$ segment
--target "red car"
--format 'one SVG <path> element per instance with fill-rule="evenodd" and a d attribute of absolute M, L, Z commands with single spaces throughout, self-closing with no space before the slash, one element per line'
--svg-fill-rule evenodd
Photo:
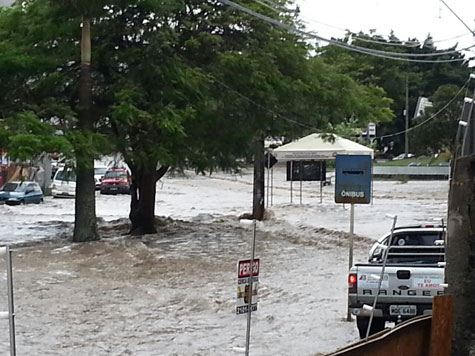
<path fill-rule="evenodd" d="M 127 169 L 121 168 L 116 169 L 109 169 L 105 174 L 101 182 L 100 189 L 100 194 L 129 194 L 130 192 L 131 177 Z"/>

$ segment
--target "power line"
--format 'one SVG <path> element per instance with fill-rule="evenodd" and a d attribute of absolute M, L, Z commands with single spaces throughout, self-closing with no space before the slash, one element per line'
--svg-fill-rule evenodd
<path fill-rule="evenodd" d="M 312 37 L 317 39 L 342 48 L 364 54 L 388 59 L 421 63 L 444 63 L 465 61 L 467 60 L 462 58 L 458 59 L 423 60 L 407 58 L 400 58 L 405 54 L 383 51 L 379 51 L 357 46 L 349 45 L 345 43 L 325 38 L 296 28 L 249 9 L 229 0 L 217 0 L 224 4 L 237 9 L 248 14 L 287 30 L 303 36 Z M 435 54 L 432 56 L 443 55 L 441 54 Z M 475 47 L 473 46 L 468 48 Z"/>
<path fill-rule="evenodd" d="M 472 35 L 472 33 L 463 33 L 465 34 L 461 34 L 450 38 L 439 40 L 433 40 L 432 42 L 434 43 L 445 42 L 460 38 L 464 37 L 468 35 Z"/>
<path fill-rule="evenodd" d="M 398 46 L 411 48 L 418 47 L 422 44 L 418 42 L 410 44 L 411 41 L 407 41 L 401 40 L 402 43 L 388 42 L 384 39 L 380 40 L 371 39 L 366 37 L 362 37 L 359 33 L 351 30 L 347 28 L 347 29 L 325 23 L 308 17 L 301 14 L 298 16 L 308 21 L 304 22 L 310 22 L 323 25 L 352 35 L 355 38 L 364 42 L 381 44 L 387 46 Z M 468 36 L 473 34 L 470 32 L 468 33 L 460 34 L 449 38 L 432 40 L 432 43 L 437 43 L 446 42 Z"/>
<path fill-rule="evenodd" d="M 447 109 L 450 104 L 455 101 L 461 92 L 463 91 L 470 81 L 470 78 L 469 78 L 451 100 L 438 111 L 425 120 L 418 124 L 406 130 L 401 131 L 396 133 L 376 137 L 376 139 L 382 139 L 384 138 L 397 136 L 416 129 L 424 125 L 429 122 L 435 118 Z"/>
<path fill-rule="evenodd" d="M 444 0 L 440 0 L 452 13 L 467 29 L 471 32 L 474 37 L 475 35 L 475 31 L 468 26 L 456 13 L 452 10 Z"/>
<path fill-rule="evenodd" d="M 222 81 L 218 79 L 208 72 L 203 68 L 191 62 L 186 58 L 180 54 L 176 53 L 176 55 L 194 66 L 198 67 L 203 73 L 205 78 L 210 82 L 218 84 L 227 89 L 233 92 L 250 103 L 270 113 L 275 116 L 279 117 L 287 121 L 298 125 L 305 128 L 314 130 L 319 133 L 323 132 L 322 131 L 313 126 L 306 124 L 294 119 L 289 118 L 264 106 L 238 91 Z"/>
<path fill-rule="evenodd" d="M 343 32 L 348 33 L 359 40 L 370 43 L 375 43 L 388 46 L 399 46 L 412 48 L 413 47 L 417 47 L 421 45 L 420 43 L 416 43 L 410 44 L 411 41 L 400 41 L 403 43 L 394 43 L 369 39 L 365 37 L 361 37 L 358 33 L 347 28 L 344 28 L 329 24 L 309 17 L 303 15 L 299 12 L 299 18 L 305 19 L 310 22 L 323 25 Z M 469 29 L 470 32 L 454 36 L 449 38 L 436 40 L 432 40 L 432 43 L 446 42 L 452 40 L 467 36 L 468 35 L 474 35 L 473 31 Z M 263 0 L 268 4 L 274 5 L 283 11 L 294 11 L 289 9 L 271 0 Z M 269 6 L 273 11 L 280 13 L 275 7 Z M 259 3 L 260 3 L 260 0 L 253 0 Z"/>
<path fill-rule="evenodd" d="M 203 72 L 205 74 L 205 78 L 211 82 L 218 84 L 227 89 L 233 92 L 250 103 L 284 120 L 298 125 L 305 128 L 313 130 L 318 133 L 322 133 L 322 131 L 314 126 L 306 124 L 294 119 L 291 119 L 266 107 L 251 99 L 247 96 L 218 79 L 214 77 L 211 73 L 205 71 L 203 68 L 199 67 Z M 450 101 L 445 104 L 441 109 L 422 122 L 406 130 L 401 131 L 393 134 L 383 135 L 374 138 L 376 139 L 380 139 L 397 136 L 416 129 L 424 125 L 429 122 L 435 118 L 447 109 L 457 98 L 460 94 L 468 85 L 470 81 L 470 77 L 462 86 L 459 90 Z M 176 54 L 186 61 L 188 61 L 187 59 L 179 54 Z"/>

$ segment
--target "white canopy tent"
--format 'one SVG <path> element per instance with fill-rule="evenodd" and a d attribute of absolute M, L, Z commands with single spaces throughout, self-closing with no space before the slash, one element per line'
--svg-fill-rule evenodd
<path fill-rule="evenodd" d="M 277 148 L 272 151 L 272 154 L 280 161 L 316 160 L 328 160 L 335 159 L 336 155 L 340 154 L 351 155 L 371 155 L 373 158 L 373 150 L 367 147 L 350 140 L 341 137 L 336 135 L 324 135 L 314 133 L 295 141 Z M 326 140 L 325 136 L 329 136 Z"/>
<path fill-rule="evenodd" d="M 337 155 L 370 155 L 373 159 L 373 149 L 333 134 L 321 134 L 313 133 L 288 144 L 278 147 L 270 152 L 278 161 L 288 162 L 286 161 L 307 161 L 314 160 L 318 161 L 331 160 L 335 159 Z M 320 179 L 320 201 L 322 201 L 322 179 Z M 300 181 L 300 201 L 302 198 L 302 181 Z M 292 203 L 292 178 L 290 181 L 291 199 Z M 269 175 L 268 180 L 269 183 Z"/>

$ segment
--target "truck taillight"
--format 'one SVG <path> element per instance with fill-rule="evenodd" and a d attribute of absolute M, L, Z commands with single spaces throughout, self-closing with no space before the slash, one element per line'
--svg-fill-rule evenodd
<path fill-rule="evenodd" d="M 348 285 L 349 293 L 356 293 L 357 291 L 357 275 L 355 274 L 349 274 L 348 281 Z"/>

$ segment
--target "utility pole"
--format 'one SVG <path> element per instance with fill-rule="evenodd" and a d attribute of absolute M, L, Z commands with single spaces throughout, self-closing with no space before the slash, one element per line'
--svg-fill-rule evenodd
<path fill-rule="evenodd" d="M 405 158 L 407 158 L 409 153 L 409 136 L 408 132 L 409 126 L 409 103 L 408 84 L 408 75 L 406 75 L 406 86 L 405 84 L 406 91 L 406 95 L 405 114 Z"/>
<path fill-rule="evenodd" d="M 463 147 L 460 157 L 455 156 L 452 165 L 452 176 L 449 195 L 447 233 L 445 278 L 448 285 L 447 292 L 455 297 L 453 315 L 454 319 L 452 341 L 452 355 L 457 356 L 470 355 L 475 348 L 475 330 L 472 325 L 475 318 L 475 301 L 473 297 L 475 290 L 475 265 L 472 260 L 475 253 L 475 137 L 473 133 L 475 129 L 475 100 L 465 101 L 461 122 L 465 128 Z M 471 74 L 470 78 L 475 85 L 475 75 Z M 475 99 L 475 87 L 473 96 Z"/>

